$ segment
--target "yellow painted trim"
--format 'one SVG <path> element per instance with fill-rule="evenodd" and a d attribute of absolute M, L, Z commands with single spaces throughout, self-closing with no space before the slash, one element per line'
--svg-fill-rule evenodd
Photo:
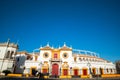
<path fill-rule="evenodd" d="M 103 78 L 107 78 L 116 77 L 120 77 L 120 74 L 104 74 L 100 76 Z"/>
<path fill-rule="evenodd" d="M 6 76 L 11 77 L 22 77 L 22 74 L 9 74 Z"/>
<path fill-rule="evenodd" d="M 45 79 L 49 78 L 49 76 L 44 76 Z"/>
<path fill-rule="evenodd" d="M 90 76 L 88 75 L 81 75 L 81 78 L 90 78 Z"/>
<path fill-rule="evenodd" d="M 62 75 L 62 76 L 66 76 L 70 75 L 69 70 L 68 68 L 63 68 L 61 69 L 62 73 L 61 71 Z M 68 72 L 68 75 L 64 75 L 64 69 L 67 69 L 68 70 L 67 74 Z"/>
<path fill-rule="evenodd" d="M 51 57 L 54 58 L 54 54 L 57 53 L 57 58 L 60 59 L 60 51 L 59 50 L 57 51 L 58 50 L 53 50 L 52 53 Z"/>
<path fill-rule="evenodd" d="M 43 67 L 42 66 L 41 71 L 43 74 L 43 69 L 46 69 L 48 73 L 48 67 Z"/>
<path fill-rule="evenodd" d="M 71 78 L 71 76 L 69 75 L 67 76 L 59 76 L 59 78 Z"/>
<path fill-rule="evenodd" d="M 48 61 L 44 61 L 44 65 L 43 63 L 42 68 L 48 68 L 49 66 Z"/>

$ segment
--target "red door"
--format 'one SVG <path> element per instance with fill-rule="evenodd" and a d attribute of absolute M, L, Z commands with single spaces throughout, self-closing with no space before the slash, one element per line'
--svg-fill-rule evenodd
<path fill-rule="evenodd" d="M 52 75 L 58 75 L 58 71 L 59 67 L 58 64 L 53 64 L 52 67 Z"/>
<path fill-rule="evenodd" d="M 76 69 L 74 69 L 74 75 L 77 76 L 78 76 L 78 70 Z"/>
<path fill-rule="evenodd" d="M 83 75 L 87 75 L 87 69 L 83 69 Z"/>
<path fill-rule="evenodd" d="M 63 69 L 63 75 L 68 75 L 68 69 Z"/>
<path fill-rule="evenodd" d="M 43 73 L 47 73 L 47 69 L 43 69 Z"/>

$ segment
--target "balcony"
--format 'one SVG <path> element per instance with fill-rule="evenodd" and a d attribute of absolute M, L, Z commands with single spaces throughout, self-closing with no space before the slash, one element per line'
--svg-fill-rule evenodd
<path fill-rule="evenodd" d="M 51 58 L 50 61 L 57 62 L 63 61 L 61 59 L 57 58 Z"/>

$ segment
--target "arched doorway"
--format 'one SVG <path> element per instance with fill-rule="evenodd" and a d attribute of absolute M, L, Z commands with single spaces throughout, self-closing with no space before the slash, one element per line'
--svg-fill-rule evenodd
<path fill-rule="evenodd" d="M 52 75 L 58 75 L 58 71 L 59 67 L 58 64 L 53 64 L 52 67 Z"/>
<path fill-rule="evenodd" d="M 103 68 L 98 69 L 100 70 L 100 74 L 102 75 L 103 73 Z"/>
<path fill-rule="evenodd" d="M 92 72 L 95 76 L 96 72 L 96 68 L 92 68 Z"/>

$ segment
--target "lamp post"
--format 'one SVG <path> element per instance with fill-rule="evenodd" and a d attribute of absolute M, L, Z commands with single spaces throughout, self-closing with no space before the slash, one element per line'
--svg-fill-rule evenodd
<path fill-rule="evenodd" d="M 40 62 L 40 63 L 39 66 L 40 64 L 39 72 L 41 73 L 42 62 Z"/>
<path fill-rule="evenodd" d="M 91 67 L 90 69 L 91 65 L 88 61 L 87 65 L 89 68 L 90 78 L 92 78 L 91 69 Z"/>
<path fill-rule="evenodd" d="M 72 75 L 72 67 L 70 67 L 70 75 Z"/>
<path fill-rule="evenodd" d="M 60 68 L 60 77 L 61 75 L 61 66 Z"/>
<path fill-rule="evenodd" d="M 107 74 L 106 65 L 104 68 L 104 73 Z"/>

